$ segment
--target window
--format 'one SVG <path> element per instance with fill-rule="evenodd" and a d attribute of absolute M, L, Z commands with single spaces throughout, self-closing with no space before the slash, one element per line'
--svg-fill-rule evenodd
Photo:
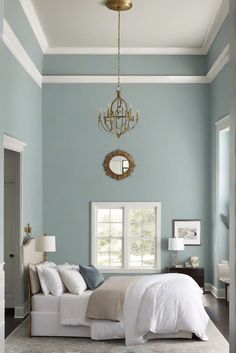
<path fill-rule="evenodd" d="M 160 241 L 161 219 L 161 206 L 160 202 L 155 203 L 151 202 L 92 202 L 92 247 L 91 251 L 92 257 L 92 264 L 96 266 L 105 272 L 152 272 L 160 269 Z"/>

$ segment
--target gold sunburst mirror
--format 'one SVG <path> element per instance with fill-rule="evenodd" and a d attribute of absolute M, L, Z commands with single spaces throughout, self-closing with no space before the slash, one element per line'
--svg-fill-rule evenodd
<path fill-rule="evenodd" d="M 132 174 L 136 165 L 133 158 L 128 152 L 120 150 L 116 150 L 108 154 L 105 158 L 103 164 L 104 169 L 107 175 L 114 179 L 118 180 L 118 181 L 126 178 Z"/>

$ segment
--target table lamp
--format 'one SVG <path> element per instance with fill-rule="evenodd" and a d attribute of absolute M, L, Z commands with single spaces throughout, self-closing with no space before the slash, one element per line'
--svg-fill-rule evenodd
<path fill-rule="evenodd" d="M 44 253 L 44 261 L 48 261 L 48 252 L 55 252 L 56 250 L 56 241 L 55 236 L 44 234 L 45 235 L 36 238 L 35 250 L 38 252 L 40 252 Z"/>
<path fill-rule="evenodd" d="M 175 252 L 174 257 L 172 261 L 172 267 L 178 267 L 179 258 L 178 257 L 178 251 L 183 251 L 184 249 L 184 238 L 169 238 L 168 241 L 168 250 L 173 251 Z"/>

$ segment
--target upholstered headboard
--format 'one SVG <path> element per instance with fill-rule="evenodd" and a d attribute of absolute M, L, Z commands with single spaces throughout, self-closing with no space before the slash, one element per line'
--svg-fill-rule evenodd
<path fill-rule="evenodd" d="M 43 253 L 37 252 L 35 250 L 35 238 L 31 238 L 27 240 L 27 241 L 23 246 L 23 253 L 24 265 L 25 269 L 27 269 L 29 264 L 35 264 L 39 263 L 43 261 Z"/>

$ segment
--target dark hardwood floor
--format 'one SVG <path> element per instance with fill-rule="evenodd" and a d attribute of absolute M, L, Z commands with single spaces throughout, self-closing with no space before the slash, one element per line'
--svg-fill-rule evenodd
<path fill-rule="evenodd" d="M 229 340 L 229 303 L 224 299 L 217 299 L 211 294 L 204 294 L 204 302 L 205 308 L 211 320 L 226 339 L 228 342 Z"/>
<path fill-rule="evenodd" d="M 14 309 L 5 309 L 5 338 L 9 336 L 12 331 L 25 319 L 15 319 L 14 316 Z"/>
<path fill-rule="evenodd" d="M 204 302 L 205 308 L 210 318 L 225 338 L 229 341 L 229 304 L 223 299 L 216 299 L 212 294 L 204 294 Z M 14 319 L 14 309 L 6 309 L 5 316 L 5 338 L 25 319 Z"/>

